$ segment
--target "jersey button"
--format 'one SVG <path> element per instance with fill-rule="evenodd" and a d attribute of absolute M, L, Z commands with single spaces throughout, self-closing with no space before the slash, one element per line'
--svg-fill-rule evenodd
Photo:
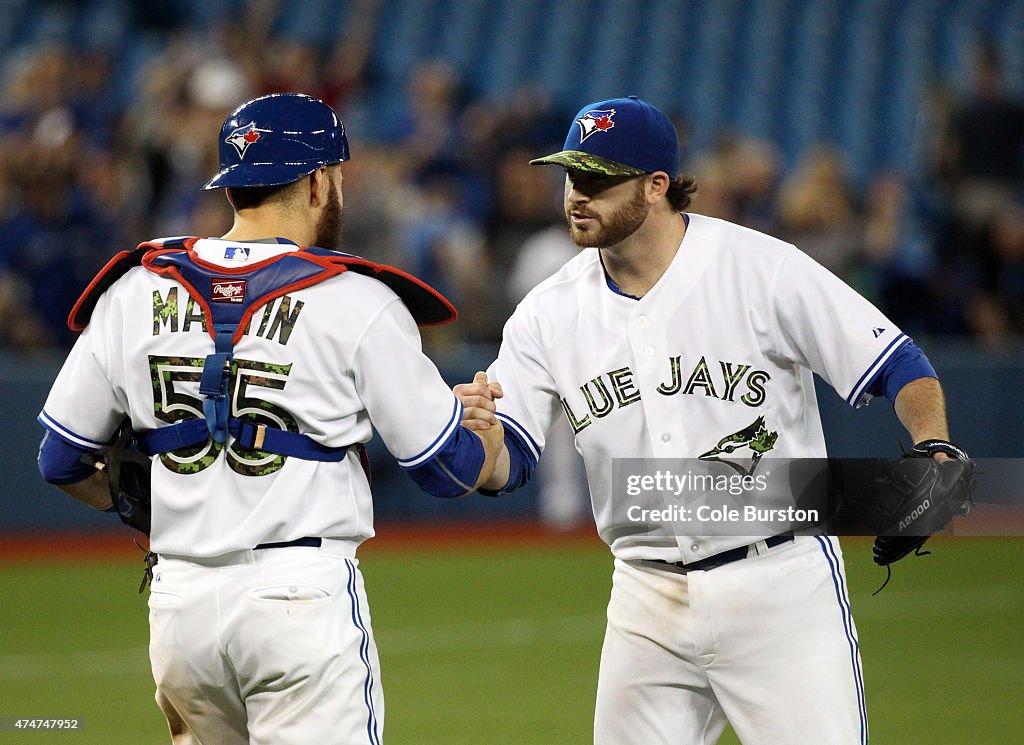
<path fill-rule="evenodd" d="M 655 349 L 653 346 L 649 346 L 644 349 L 645 353 L 649 356 L 654 355 L 655 351 Z"/>
<path fill-rule="evenodd" d="M 637 324 L 641 326 L 646 326 L 649 318 L 645 315 L 641 315 L 637 317 Z"/>
<path fill-rule="evenodd" d="M 671 434 L 666 433 L 661 436 L 661 440 L 666 443 L 670 441 L 671 439 Z"/>
<path fill-rule="evenodd" d="M 700 548 L 700 544 L 696 543 L 692 543 L 690 547 L 691 551 L 696 552 L 698 552 Z"/>

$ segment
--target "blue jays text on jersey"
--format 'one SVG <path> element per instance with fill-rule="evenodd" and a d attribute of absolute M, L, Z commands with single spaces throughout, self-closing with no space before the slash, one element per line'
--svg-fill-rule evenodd
<path fill-rule="evenodd" d="M 731 402 L 737 400 L 750 407 L 757 407 L 764 403 L 767 395 L 765 385 L 772 377 L 767 371 L 755 368 L 751 364 L 717 360 L 708 361 L 708 356 L 701 356 L 684 380 L 682 355 L 673 355 L 668 360 L 666 377 L 656 388 L 657 393 L 664 396 L 698 394 Z M 598 375 L 579 387 L 580 394 L 571 403 L 568 397 L 562 397 L 561 404 L 575 435 L 597 420 L 606 417 L 614 411 L 641 400 L 642 394 L 633 381 L 633 370 L 627 365 Z"/>

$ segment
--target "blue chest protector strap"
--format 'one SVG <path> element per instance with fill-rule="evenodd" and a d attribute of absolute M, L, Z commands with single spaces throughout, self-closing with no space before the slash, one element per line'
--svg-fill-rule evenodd
<path fill-rule="evenodd" d="M 203 406 L 206 425 L 213 440 L 217 442 L 225 442 L 228 429 L 228 402 L 233 345 L 232 338 L 235 328 L 230 324 L 214 324 L 215 334 L 215 353 L 207 355 L 200 380 L 200 393 L 203 397 Z"/>
<path fill-rule="evenodd" d="M 227 419 L 227 430 L 241 447 L 282 455 L 323 462 L 336 462 L 344 460 L 348 447 L 333 448 L 324 446 L 307 436 L 232 417 Z M 205 419 L 194 418 L 165 427 L 137 434 L 140 449 L 148 455 L 155 455 L 201 444 L 212 436 Z"/>

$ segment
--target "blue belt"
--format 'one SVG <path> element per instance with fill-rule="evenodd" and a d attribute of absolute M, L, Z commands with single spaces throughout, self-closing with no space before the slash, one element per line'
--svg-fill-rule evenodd
<path fill-rule="evenodd" d="M 747 558 L 750 546 L 737 547 L 697 561 L 689 563 L 654 560 L 654 563 L 663 564 L 676 567 L 688 571 L 706 571 Z M 763 540 L 767 547 L 771 548 L 794 540 L 793 532 L 786 532 Z"/>

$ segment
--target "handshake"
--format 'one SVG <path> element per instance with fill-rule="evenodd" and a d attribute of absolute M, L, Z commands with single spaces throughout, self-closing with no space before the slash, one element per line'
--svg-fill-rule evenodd
<path fill-rule="evenodd" d="M 483 488 L 493 490 L 499 490 L 508 482 L 510 470 L 509 454 L 504 442 L 504 427 L 495 415 L 496 407 L 495 400 L 503 396 L 500 384 L 496 382 L 488 382 L 486 372 L 476 372 L 472 383 L 454 385 L 453 392 L 463 406 L 461 425 L 475 434 L 480 438 L 484 446 L 485 460 L 474 488 Z"/>

